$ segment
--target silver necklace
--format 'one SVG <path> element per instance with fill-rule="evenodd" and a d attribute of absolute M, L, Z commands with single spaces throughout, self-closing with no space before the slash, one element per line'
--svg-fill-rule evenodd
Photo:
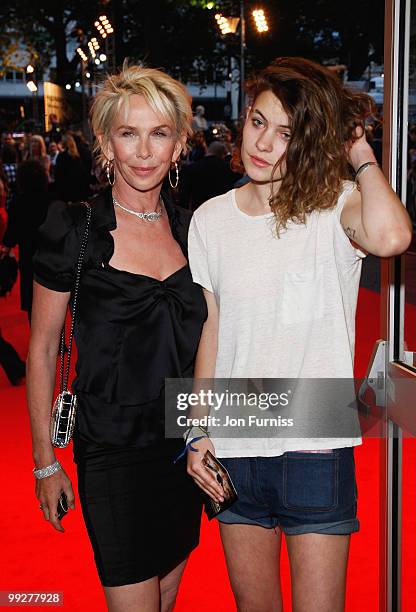
<path fill-rule="evenodd" d="M 114 205 L 120 208 L 124 211 L 133 215 L 140 219 L 147 221 L 156 221 L 161 218 L 163 213 L 161 204 L 161 200 L 159 200 L 155 210 L 150 212 L 138 212 L 127 208 L 121 205 L 113 195 L 112 197 Z M 157 209 L 160 205 L 160 211 L 157 213 Z"/>

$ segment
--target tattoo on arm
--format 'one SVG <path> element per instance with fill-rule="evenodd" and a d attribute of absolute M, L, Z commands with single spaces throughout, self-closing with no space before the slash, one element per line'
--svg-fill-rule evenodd
<path fill-rule="evenodd" d="M 349 238 L 353 240 L 355 239 L 356 234 L 356 230 L 352 228 L 348 227 L 343 229 L 345 230 L 344 231 Z"/>

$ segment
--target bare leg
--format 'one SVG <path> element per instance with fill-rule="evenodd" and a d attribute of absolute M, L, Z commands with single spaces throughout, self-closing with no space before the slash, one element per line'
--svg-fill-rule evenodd
<path fill-rule="evenodd" d="M 109 612 L 159 612 L 160 608 L 159 605 L 160 598 L 159 585 L 159 580 L 157 576 L 148 580 L 134 584 L 116 587 L 104 587 L 104 591 Z"/>
<path fill-rule="evenodd" d="M 174 608 L 177 594 L 181 578 L 183 574 L 187 561 L 187 559 L 181 563 L 169 573 L 162 577 L 161 576 L 160 582 L 161 612 L 171 612 Z"/>
<path fill-rule="evenodd" d="M 177 593 L 179 585 L 187 560 L 185 560 L 177 566 L 170 572 L 161 578 L 155 577 L 139 583 L 117 587 L 105 587 L 104 591 L 109 612 L 171 612 L 174 608 Z"/>
<path fill-rule="evenodd" d="M 346 574 L 350 539 L 350 535 L 328 535 L 311 533 L 293 536 L 286 536 L 286 540 L 291 569 L 292 597 L 293 612 L 344 612 L 345 605 Z"/>
<path fill-rule="evenodd" d="M 254 525 L 228 524 L 220 523 L 220 531 L 231 585 L 239 612 L 283 612 L 279 569 L 280 560 L 281 534 L 280 529 L 268 529 Z"/>

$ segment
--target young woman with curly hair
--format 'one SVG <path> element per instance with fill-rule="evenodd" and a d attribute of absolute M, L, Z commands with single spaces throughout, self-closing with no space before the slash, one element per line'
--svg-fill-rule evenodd
<path fill-rule="evenodd" d="M 189 233 L 190 262 L 194 280 L 204 288 L 208 311 L 197 356 L 195 378 L 310 379 L 352 379 L 355 332 L 355 315 L 362 259 L 368 252 L 385 258 L 404 252 L 411 241 L 411 225 L 405 209 L 386 181 L 364 136 L 364 120 L 374 112 L 370 97 L 348 91 L 331 71 L 302 58 L 279 58 L 248 85 L 249 101 L 238 158 L 250 180 L 246 185 L 205 202 L 194 214 Z M 359 433 L 334 437 L 204 438 L 194 444 L 199 452 L 188 453 L 188 470 L 199 486 L 214 499 L 221 499 L 222 489 L 200 461 L 208 448 L 225 464 L 238 492 L 238 501 L 218 516 L 230 579 L 239 611 L 277 612 L 282 610 L 279 569 L 281 534 L 285 534 L 291 567 L 293 611 L 300 612 L 338 612 L 344 609 L 346 570 L 351 533 L 358 531 L 353 447 L 361 443 Z"/>

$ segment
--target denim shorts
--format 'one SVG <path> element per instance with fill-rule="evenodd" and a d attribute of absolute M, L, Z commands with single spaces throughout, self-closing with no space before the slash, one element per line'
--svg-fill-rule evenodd
<path fill-rule="evenodd" d="M 229 473 L 237 491 L 238 499 L 232 506 L 217 516 L 221 523 L 258 525 L 267 528 L 279 527 L 286 535 L 296 535 L 308 533 L 317 533 L 337 535 L 350 534 L 359 530 L 359 522 L 356 517 L 357 503 L 357 491 L 355 473 L 354 451 L 352 447 L 346 447 L 323 452 L 288 451 L 279 457 L 219 458 Z"/>

